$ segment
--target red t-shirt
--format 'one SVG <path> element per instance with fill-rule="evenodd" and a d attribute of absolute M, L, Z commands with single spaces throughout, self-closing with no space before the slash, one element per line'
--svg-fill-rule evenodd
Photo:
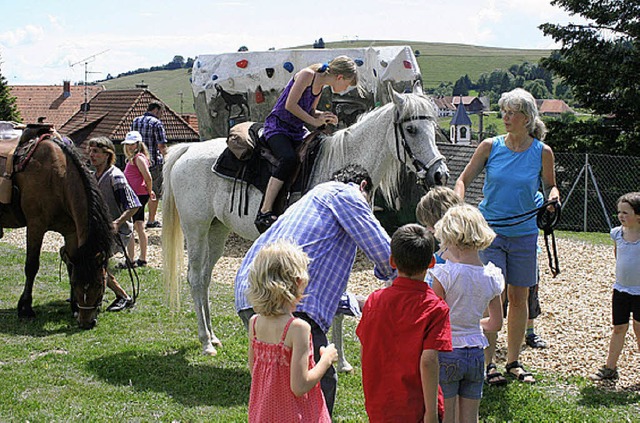
<path fill-rule="evenodd" d="M 367 300 L 362 311 L 362 317 L 356 331 L 362 346 L 362 375 L 366 410 L 371 422 L 422 422 L 425 411 L 420 371 L 420 358 L 424 350 L 452 351 L 451 335 L 448 305 L 436 295 L 426 282 L 398 277 L 390 287 L 378 290 L 372 293 Z M 439 387 L 438 392 L 438 414 L 442 417 L 444 413 L 444 400 Z"/>

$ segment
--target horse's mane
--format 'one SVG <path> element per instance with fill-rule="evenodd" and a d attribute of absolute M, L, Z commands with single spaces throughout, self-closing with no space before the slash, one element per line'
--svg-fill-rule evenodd
<path fill-rule="evenodd" d="M 79 245 L 77 253 L 72 259 L 75 263 L 81 265 L 95 263 L 95 259 L 97 255 L 102 253 L 105 261 L 110 257 L 114 241 L 111 220 L 108 216 L 106 206 L 96 180 L 83 162 L 75 148 L 71 147 L 65 143 L 54 137 L 50 138 L 59 146 L 77 169 L 83 187 L 87 198 L 88 214 L 88 235 L 86 241 L 81 245 Z"/>
<path fill-rule="evenodd" d="M 385 119 L 389 120 L 386 130 L 385 138 L 394 137 L 394 127 L 393 122 L 416 116 L 424 115 L 433 117 L 434 122 L 437 118 L 437 111 L 434 103 L 429 97 L 417 94 L 400 94 L 403 100 L 402 110 L 398 118 L 390 113 L 390 109 L 398 110 L 393 102 L 387 104 L 360 115 L 355 123 L 349 127 L 338 131 L 332 135 L 330 139 L 322 143 L 323 152 L 318 156 L 323 158 L 317 165 L 317 172 L 328 172 L 333 163 L 347 163 L 352 162 L 353 158 L 347 157 L 347 145 L 352 131 L 365 122 Z M 404 164 L 397 160 L 392 160 L 390 166 L 381 176 L 380 185 L 375 189 L 379 189 L 385 200 L 389 205 L 394 206 L 394 200 L 398 195 L 401 171 Z M 395 149 L 391 154 L 396 155 Z"/>

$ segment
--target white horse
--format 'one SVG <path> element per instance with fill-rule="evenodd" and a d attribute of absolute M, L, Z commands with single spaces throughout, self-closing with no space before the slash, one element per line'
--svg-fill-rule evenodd
<path fill-rule="evenodd" d="M 213 267 L 221 256 L 228 234 L 232 231 L 244 238 L 254 241 L 260 234 L 253 223 L 263 194 L 252 186 L 249 190 L 249 214 L 240 216 L 236 207 L 230 207 L 234 185 L 234 181 L 212 172 L 212 166 L 226 147 L 226 139 L 221 138 L 198 143 L 180 144 L 170 148 L 164 167 L 163 216 L 162 240 L 164 261 L 164 277 L 171 307 L 179 305 L 179 283 L 183 258 L 184 235 L 188 254 L 188 279 L 198 321 L 198 336 L 205 354 L 213 355 L 217 353 L 214 346 L 222 346 L 211 327 L 209 291 Z M 393 101 L 364 115 L 353 125 L 337 132 L 323 141 L 310 178 L 311 186 L 327 181 L 334 172 L 350 163 L 360 164 L 370 173 L 374 187 L 380 187 L 387 198 L 393 198 L 401 165 L 410 165 L 428 185 L 446 184 L 448 170 L 435 142 L 437 115 L 433 101 L 423 95 L 420 86 L 415 86 L 413 93 L 399 94 L 388 88 Z"/>

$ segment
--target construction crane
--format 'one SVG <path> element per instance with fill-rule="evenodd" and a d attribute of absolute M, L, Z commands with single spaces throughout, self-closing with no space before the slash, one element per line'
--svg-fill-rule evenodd
<path fill-rule="evenodd" d="M 110 50 L 107 49 L 100 52 L 90 56 L 75 63 L 68 65 L 72 68 L 77 65 L 84 64 L 84 102 L 82 106 L 83 115 L 85 123 L 87 121 L 88 103 L 88 73 L 101 73 L 99 72 L 88 72 L 88 64 L 94 61 L 96 57 Z"/>

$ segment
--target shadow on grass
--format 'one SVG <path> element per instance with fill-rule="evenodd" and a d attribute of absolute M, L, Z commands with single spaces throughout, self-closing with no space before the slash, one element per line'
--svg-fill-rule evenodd
<path fill-rule="evenodd" d="M 9 309 L 0 309 L 0 333 L 23 336 L 45 337 L 54 334 L 64 333 L 69 334 L 81 331 L 78 327 L 77 320 L 73 317 L 69 303 L 63 300 L 53 301 L 46 303 L 32 306 L 37 317 L 28 319 L 18 317 L 17 306 L 17 299 L 16 306 Z"/>
<path fill-rule="evenodd" d="M 614 386 L 587 386 L 581 389 L 581 397 L 578 401 L 578 404 L 587 407 L 610 407 L 621 406 L 640 403 L 640 385 L 637 384 L 624 390 L 616 390 Z"/>
<path fill-rule="evenodd" d="M 137 390 L 146 391 L 163 392 L 175 400 L 186 406 L 212 405 L 229 407 L 248 403 L 251 378 L 248 370 L 233 368 L 215 367 L 210 365 L 196 364 L 189 362 L 185 356 L 186 350 L 182 349 L 173 353 L 143 352 L 135 351 L 120 353 L 91 360 L 88 364 L 88 369 L 107 382 L 114 385 L 130 386 Z"/>

